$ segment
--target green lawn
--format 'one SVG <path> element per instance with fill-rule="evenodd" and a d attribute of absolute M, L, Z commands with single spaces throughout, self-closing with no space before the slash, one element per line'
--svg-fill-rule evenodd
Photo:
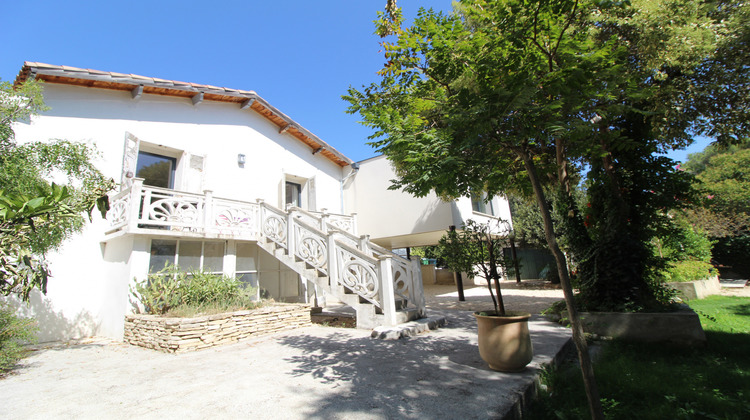
<path fill-rule="evenodd" d="M 713 296 L 707 299 L 691 301 L 690 305 L 699 315 L 709 343 L 705 348 L 689 348 L 666 345 L 629 344 L 618 342 L 607 342 L 602 345 L 602 352 L 594 366 L 607 419 L 750 419 L 750 298 Z M 575 419 L 588 418 L 588 411 L 579 368 L 573 365 L 564 365 L 559 369 L 545 372 L 542 379 L 547 388 L 536 404 L 530 418 L 539 419 Z"/>

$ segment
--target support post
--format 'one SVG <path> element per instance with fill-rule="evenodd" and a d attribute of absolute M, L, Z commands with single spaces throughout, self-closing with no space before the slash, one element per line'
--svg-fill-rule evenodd
<path fill-rule="evenodd" d="M 323 208 L 322 211 L 321 217 L 320 230 L 324 233 L 328 234 L 328 224 L 330 216 L 326 208 Z"/>
<path fill-rule="evenodd" d="M 286 236 L 287 246 L 287 255 L 293 258 L 296 256 L 295 235 L 294 223 L 295 219 L 292 208 L 288 207 L 287 215 L 286 219 L 287 223 L 287 232 Z"/>
<path fill-rule="evenodd" d="M 133 178 L 130 194 L 130 202 L 128 226 L 128 231 L 135 231 L 138 227 L 140 217 L 141 205 L 141 198 L 144 179 L 142 178 Z M 144 202 L 144 211 L 147 211 L 147 204 Z"/>
<path fill-rule="evenodd" d="M 372 253 L 369 244 L 370 235 L 361 235 L 360 238 L 359 243 L 359 247 L 361 251 L 369 256 L 372 256 Z"/>
<path fill-rule="evenodd" d="M 420 318 L 426 316 L 426 303 L 425 301 L 423 284 L 421 272 L 421 258 L 418 256 L 410 256 L 412 276 L 412 282 L 413 294 Z"/>
<path fill-rule="evenodd" d="M 265 214 L 264 205 L 264 200 L 260 198 L 257 198 L 256 201 L 258 208 L 257 226 L 256 226 L 258 238 L 264 237 L 263 226 L 264 212 Z"/>
<path fill-rule="evenodd" d="M 208 234 L 213 226 L 213 190 L 204 190 L 204 195 L 203 218 L 203 224 L 204 234 Z"/>
<path fill-rule="evenodd" d="M 327 240 L 327 256 L 328 278 L 329 286 L 333 289 L 338 291 L 339 286 L 338 267 L 337 256 L 336 243 L 335 238 L 336 232 L 328 233 Z"/>
<path fill-rule="evenodd" d="M 379 266 L 382 297 L 382 308 L 384 316 L 384 320 L 385 326 L 396 326 L 396 315 L 395 296 L 393 280 L 392 261 L 392 256 L 388 255 L 382 255 L 379 259 Z"/>
<path fill-rule="evenodd" d="M 352 220 L 352 231 L 351 233 L 356 236 L 358 231 L 357 222 L 357 213 L 353 213 L 351 214 Z"/>

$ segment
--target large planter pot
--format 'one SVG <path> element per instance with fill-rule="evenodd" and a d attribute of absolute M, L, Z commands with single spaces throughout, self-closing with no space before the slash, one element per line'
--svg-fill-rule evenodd
<path fill-rule="evenodd" d="M 478 342 L 480 355 L 488 364 L 491 369 L 504 372 L 517 372 L 523 370 L 533 357 L 533 350 L 528 325 L 530 314 L 521 312 L 506 312 L 506 316 L 495 316 L 488 312 L 489 316 L 474 313 L 478 327 Z"/>

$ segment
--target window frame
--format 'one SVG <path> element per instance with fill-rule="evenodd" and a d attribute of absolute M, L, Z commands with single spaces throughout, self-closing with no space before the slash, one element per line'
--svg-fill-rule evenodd
<path fill-rule="evenodd" d="M 206 243 L 222 244 L 223 250 L 221 257 L 221 267 L 220 271 L 206 271 L 207 273 L 223 275 L 227 272 L 225 266 L 228 247 L 226 241 L 212 241 L 189 239 L 182 239 L 152 238 L 149 247 L 150 253 L 148 274 L 156 274 L 164 268 L 162 267 L 154 267 L 151 262 L 151 260 L 154 256 L 154 241 L 175 241 L 175 251 L 171 258 L 172 264 L 183 270 L 188 270 L 190 269 L 204 271 L 205 261 Z M 199 262 L 199 267 L 180 267 L 180 242 L 198 242 L 201 244 L 201 248 Z"/>
<path fill-rule="evenodd" d="M 495 217 L 495 211 L 493 202 L 494 198 L 488 198 L 488 194 L 483 191 L 478 194 L 473 191 L 470 195 L 470 199 L 472 207 L 472 211 L 475 213 L 478 213 Z M 487 211 L 489 207 L 489 212 Z"/>

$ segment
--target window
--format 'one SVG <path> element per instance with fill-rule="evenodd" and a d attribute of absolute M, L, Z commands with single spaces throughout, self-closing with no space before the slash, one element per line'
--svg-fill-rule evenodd
<path fill-rule="evenodd" d="M 255 244 L 246 242 L 238 242 L 236 248 L 236 278 L 241 281 L 248 284 L 253 287 L 257 288 L 258 286 L 257 254 L 257 247 Z"/>
<path fill-rule="evenodd" d="M 223 264 L 225 249 L 224 242 L 211 242 L 180 240 L 173 240 L 153 239 L 151 242 L 151 253 L 149 269 L 149 273 L 155 273 L 163 269 L 166 263 L 179 266 L 182 270 L 189 271 L 193 271 L 202 270 L 208 272 L 219 274 L 223 274 Z"/>
<path fill-rule="evenodd" d="M 140 178 L 144 178 L 144 185 L 166 188 L 174 188 L 175 173 L 176 167 L 176 159 L 169 157 L 139 150 L 136 168 L 136 176 Z"/>
<path fill-rule="evenodd" d="M 472 192 L 471 195 L 472 208 L 474 212 L 477 212 L 491 215 L 495 215 L 492 200 L 488 200 L 487 194 L 483 192 L 478 194 Z"/>
<path fill-rule="evenodd" d="M 298 207 L 302 207 L 302 199 L 301 201 L 302 188 L 301 184 L 296 183 L 292 182 L 286 181 L 285 185 L 286 197 L 285 204 Z"/>

